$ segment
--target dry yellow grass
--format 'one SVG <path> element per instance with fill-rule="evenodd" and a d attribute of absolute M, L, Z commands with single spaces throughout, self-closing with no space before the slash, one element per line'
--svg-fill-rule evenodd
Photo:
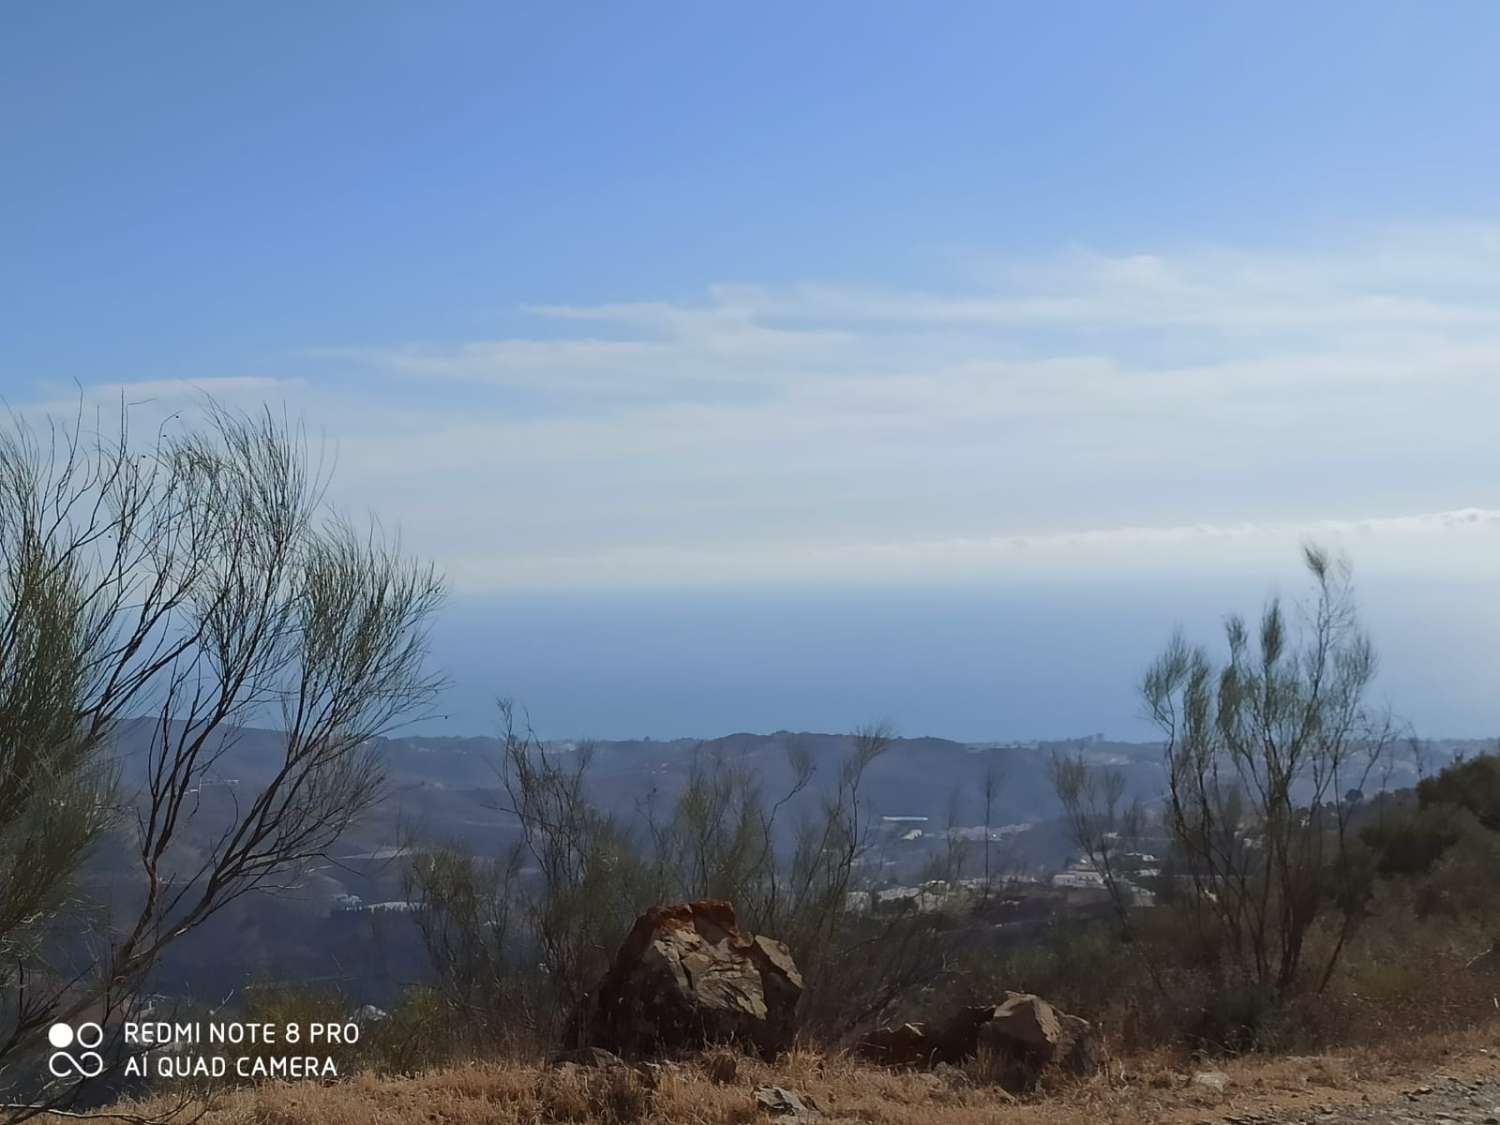
<path fill-rule="evenodd" d="M 1078 1125 L 1097 1122 L 1189 1122 L 1280 1107 L 1313 1108 L 1398 1097 L 1402 1086 L 1439 1071 L 1459 1076 L 1494 1072 L 1500 1065 L 1500 1023 L 1458 1033 L 1435 1035 L 1337 1054 L 1299 1057 L 1250 1056 L 1200 1065 L 1162 1055 L 1112 1062 L 1108 1073 L 1085 1081 L 1056 1082 L 1019 1099 L 986 1082 L 978 1066 L 921 1073 L 886 1070 L 845 1058 L 798 1052 L 774 1065 L 741 1057 L 728 1067 L 720 1055 L 628 1071 L 554 1068 L 512 1061 L 467 1064 L 410 1077 L 362 1075 L 331 1084 L 271 1084 L 225 1092 L 203 1114 L 204 1125 L 523 1125 L 557 1122 L 596 1122 L 602 1125 L 744 1125 L 771 1120 L 756 1106 L 753 1089 L 776 1084 L 812 1096 L 829 1121 L 901 1125 L 916 1121 L 937 1125 Z M 1223 1094 L 1188 1084 L 1190 1072 L 1210 1066 L 1230 1074 L 1231 1085 Z M 149 1114 L 167 1103 L 149 1103 L 119 1108 Z"/>

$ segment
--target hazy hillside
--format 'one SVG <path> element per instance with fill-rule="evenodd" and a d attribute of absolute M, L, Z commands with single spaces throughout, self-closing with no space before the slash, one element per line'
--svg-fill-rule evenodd
<path fill-rule="evenodd" d="M 362 1001 L 383 1002 L 426 971 L 410 919 L 403 915 L 403 842 L 444 842 L 484 856 L 502 854 L 518 832 L 497 773 L 501 745 L 495 738 L 413 738 L 385 740 L 377 747 L 386 762 L 390 795 L 374 815 L 343 840 L 328 862 L 316 864 L 295 885 L 247 896 L 169 949 L 157 971 L 156 988 L 216 1000 L 250 980 L 341 981 Z M 1000 787 L 990 821 L 994 828 L 1030 824 L 993 845 L 996 862 L 1007 870 L 1044 874 L 1062 865 L 1071 850 L 1046 773 L 1052 752 L 1079 752 L 1124 771 L 1130 794 L 1149 802 L 1160 793 L 1159 749 L 1153 745 L 1111 742 L 1095 737 L 1022 746 L 971 745 L 937 738 L 898 738 L 867 773 L 865 796 L 871 816 L 926 817 L 928 821 L 881 827 L 878 881 L 912 879 L 939 849 L 949 825 L 974 829 L 983 825 L 982 778 L 993 765 Z M 667 807 L 683 787 L 696 759 L 717 757 L 754 768 L 773 797 L 792 785 L 787 753 L 794 745 L 810 753 L 818 769 L 814 784 L 785 814 L 788 831 L 816 799 L 818 783 L 828 783 L 852 743 L 847 735 L 781 731 L 770 734 L 739 733 L 707 741 L 605 741 L 592 744 L 591 782 L 594 799 L 627 822 L 637 822 L 649 806 Z M 231 737 L 199 794 L 188 840 L 177 856 L 183 868 L 220 833 L 236 803 L 267 778 L 279 745 L 274 731 L 240 730 Z M 94 857 L 88 877 L 103 898 L 123 906 L 137 894 L 138 877 L 124 832 Z M 138 789 L 145 779 L 147 727 L 125 729 L 120 747 L 126 786 Z M 1405 757 L 1388 778 L 1389 787 L 1410 785 L 1417 771 Z M 1431 743 L 1432 761 L 1446 761 L 1469 743 Z M 548 746 L 555 755 L 577 755 L 583 748 L 565 742 Z M 922 836 L 902 839 L 918 823 Z"/>

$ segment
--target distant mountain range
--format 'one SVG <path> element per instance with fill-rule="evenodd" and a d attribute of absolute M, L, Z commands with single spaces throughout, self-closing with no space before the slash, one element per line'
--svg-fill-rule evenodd
<path fill-rule="evenodd" d="M 388 796 L 379 809 L 339 844 L 330 860 L 308 872 L 295 888 L 247 896 L 171 947 L 158 972 L 157 989 L 215 1000 L 255 979 L 336 982 L 360 1002 L 387 1003 L 402 986 L 426 973 L 411 921 L 397 909 L 371 910 L 372 905 L 401 903 L 404 842 L 442 842 L 486 857 L 501 854 L 519 833 L 516 818 L 500 810 L 507 804 L 498 773 L 501 744 L 494 738 L 413 737 L 384 740 L 379 747 L 388 776 Z M 1125 773 L 1128 794 L 1150 802 L 1161 794 L 1161 749 L 1157 745 L 1106 741 L 1098 736 L 1023 745 L 968 744 L 937 738 L 899 738 L 869 767 L 862 793 L 872 817 L 900 817 L 912 865 L 951 827 L 973 829 L 984 824 L 982 782 L 993 766 L 999 781 L 991 825 L 1030 827 L 1007 833 L 1001 854 L 1008 870 L 1053 870 L 1067 859 L 1069 845 L 1046 769 L 1052 753 L 1079 753 Z M 778 731 L 770 734 L 740 733 L 705 741 L 604 741 L 591 744 L 591 792 L 596 802 L 630 823 L 649 805 L 667 808 L 687 781 L 695 757 L 717 757 L 753 768 L 773 801 L 793 784 L 787 750 L 795 746 L 810 754 L 818 773 L 804 801 L 816 800 L 816 785 L 830 783 L 853 744 L 849 735 Z M 185 847 L 198 850 L 216 837 L 244 794 L 265 783 L 281 748 L 274 731 L 238 730 L 202 786 Z M 119 839 L 102 849 L 89 869 L 92 897 L 127 910 L 140 885 L 123 828 Z M 146 727 L 123 730 L 119 749 L 126 785 L 138 785 L 144 776 Z M 1428 744 L 1428 769 L 1489 744 L 1447 741 Z M 1418 775 L 1415 761 L 1403 754 L 1388 778 L 1390 788 L 1410 786 Z M 548 753 L 571 756 L 583 749 L 573 743 L 548 743 Z"/>

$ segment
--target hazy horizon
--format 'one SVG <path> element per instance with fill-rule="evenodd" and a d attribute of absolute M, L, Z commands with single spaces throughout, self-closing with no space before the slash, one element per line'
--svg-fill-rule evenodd
<path fill-rule="evenodd" d="M 1215 655 L 1222 654 L 1222 616 L 1233 610 L 1252 616 L 1269 593 L 1294 601 L 1302 592 L 1293 559 L 1278 576 L 1225 578 L 1190 589 L 1170 577 L 1109 584 L 1057 582 L 1020 589 L 993 588 L 766 591 L 640 595 L 587 594 L 458 599 L 436 625 L 435 656 L 454 681 L 438 708 L 443 716 L 414 728 L 422 734 L 493 735 L 497 728 L 494 698 L 513 697 L 546 738 L 710 738 L 741 732 L 846 731 L 871 721 L 889 721 L 898 734 L 973 742 L 1069 738 L 1101 733 L 1112 739 L 1143 741 L 1156 737 L 1135 695 L 1140 675 L 1177 626 Z M 1500 579 L 1435 585 L 1423 579 L 1368 574 L 1356 580 L 1365 617 L 1382 659 L 1371 702 L 1387 706 L 1421 738 L 1485 738 L 1500 735 L 1500 702 L 1490 689 L 1500 671 L 1488 641 L 1500 627 Z"/>

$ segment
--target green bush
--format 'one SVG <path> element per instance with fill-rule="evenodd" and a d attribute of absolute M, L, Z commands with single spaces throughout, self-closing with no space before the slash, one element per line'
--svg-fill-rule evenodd
<path fill-rule="evenodd" d="M 1467 810 L 1489 831 L 1500 831 L 1500 757 L 1491 752 L 1453 763 L 1434 777 L 1423 779 L 1417 786 L 1418 798 L 1422 809 L 1438 806 L 1449 806 Z"/>

